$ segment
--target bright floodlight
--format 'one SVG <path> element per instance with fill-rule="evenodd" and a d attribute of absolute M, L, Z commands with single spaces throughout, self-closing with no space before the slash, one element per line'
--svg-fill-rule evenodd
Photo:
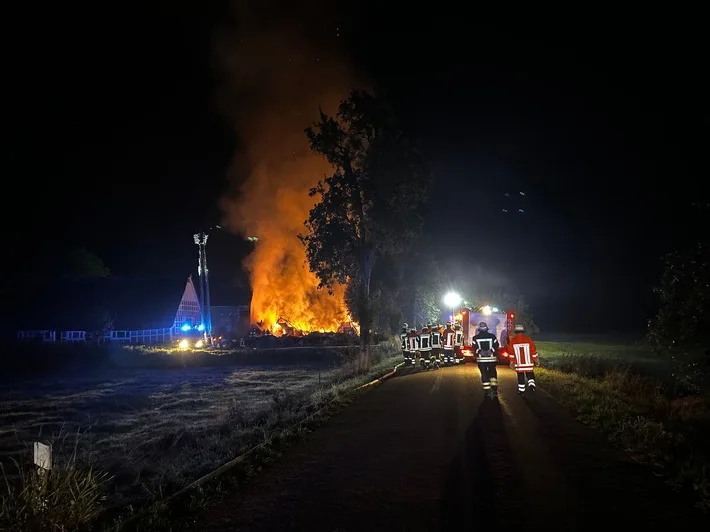
<path fill-rule="evenodd" d="M 489 306 L 487 305 L 482 308 L 482 310 L 483 314 L 487 316 L 491 315 L 492 311 L 492 308 Z"/>
<path fill-rule="evenodd" d="M 188 340 L 184 339 L 180 341 L 179 346 L 180 349 L 187 349 L 189 346 Z"/>
<path fill-rule="evenodd" d="M 449 307 L 454 307 L 460 303 L 461 302 L 461 298 L 458 293 L 452 292 L 450 292 L 445 295 L 444 300 L 445 304 Z"/>

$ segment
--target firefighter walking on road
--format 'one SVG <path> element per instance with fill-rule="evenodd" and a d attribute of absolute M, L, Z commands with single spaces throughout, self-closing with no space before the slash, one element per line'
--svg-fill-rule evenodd
<path fill-rule="evenodd" d="M 419 344 L 420 362 L 423 368 L 429 369 L 431 362 L 431 353 L 432 349 L 431 344 L 431 335 L 430 330 L 428 326 L 424 326 L 420 334 L 419 339 Z"/>
<path fill-rule="evenodd" d="M 400 333 L 401 345 L 402 353 L 406 363 L 410 360 L 408 348 L 407 339 L 409 332 L 407 323 L 404 323 L 402 329 Z"/>
<path fill-rule="evenodd" d="M 457 323 L 454 327 L 455 334 L 454 349 L 454 364 L 461 362 L 465 362 L 464 361 L 462 350 L 464 345 L 462 326 Z"/>
<path fill-rule="evenodd" d="M 497 355 L 499 347 L 498 341 L 495 335 L 489 331 L 488 326 L 485 322 L 480 322 L 477 333 L 472 340 L 472 347 L 474 347 L 484 392 L 489 397 L 497 397 L 498 382 L 497 377 Z"/>
<path fill-rule="evenodd" d="M 522 395 L 526 390 L 526 385 L 529 390 L 534 392 L 536 388 L 534 373 L 534 367 L 539 365 L 539 359 L 535 344 L 532 339 L 525 335 L 523 325 L 516 325 L 514 329 L 514 335 L 508 339 L 508 344 L 506 350 L 510 358 L 510 367 L 516 370 L 518 379 L 518 394 Z"/>
<path fill-rule="evenodd" d="M 441 351 L 441 333 L 438 325 L 430 324 L 429 327 L 431 339 L 431 345 L 432 349 L 431 354 L 431 360 L 434 365 L 438 367 L 440 363 Z"/>
<path fill-rule="evenodd" d="M 412 328 L 409 333 L 407 337 L 407 346 L 410 358 L 408 362 L 414 365 L 416 362 L 417 352 L 419 348 L 419 335 L 416 330 L 417 329 Z"/>
<path fill-rule="evenodd" d="M 442 337 L 444 357 L 444 364 L 447 365 L 454 363 L 455 331 L 452 326 L 452 322 L 447 322 L 447 327 L 443 332 Z"/>

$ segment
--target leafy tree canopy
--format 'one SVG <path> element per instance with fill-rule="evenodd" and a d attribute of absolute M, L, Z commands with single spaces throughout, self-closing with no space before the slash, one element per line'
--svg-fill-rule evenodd
<path fill-rule="evenodd" d="M 100 257 L 85 248 L 79 247 L 70 249 L 64 254 L 60 270 L 63 275 L 91 277 L 106 277 L 110 275 L 110 270 Z"/>
<path fill-rule="evenodd" d="M 653 289 L 660 302 L 659 311 L 649 323 L 648 337 L 659 347 L 674 348 L 691 348 L 704 343 L 704 335 L 710 328 L 710 246 L 706 243 L 699 242 L 687 249 L 670 253 L 663 258 L 664 270 L 658 286 Z"/>
<path fill-rule="evenodd" d="M 364 91 L 352 91 L 349 97 L 341 103 L 335 117 L 321 111 L 319 121 L 305 130 L 311 149 L 326 158 L 333 168 L 333 173 L 320 181 L 309 193 L 318 200 L 305 223 L 307 230 L 300 238 L 305 245 L 310 268 L 318 277 L 322 286 L 331 287 L 336 283 L 348 283 L 350 310 L 360 321 L 364 341 L 374 318 L 375 309 L 371 295 L 373 269 L 380 258 L 399 255 L 407 251 L 412 240 L 421 231 L 420 207 L 427 197 L 432 180 L 420 152 L 399 129 L 392 109 L 380 98 Z"/>
<path fill-rule="evenodd" d="M 88 249 L 81 247 L 57 244 L 53 246 L 44 246 L 39 249 L 32 250 L 31 259 L 27 267 L 23 269 L 23 276 L 28 281 L 61 277 L 104 277 L 109 276 L 111 272 L 102 259 Z"/>

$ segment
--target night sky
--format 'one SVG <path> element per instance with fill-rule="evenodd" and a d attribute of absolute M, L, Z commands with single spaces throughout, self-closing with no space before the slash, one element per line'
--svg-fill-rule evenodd
<path fill-rule="evenodd" d="M 340 35 L 354 64 L 393 101 L 409 134 L 420 138 L 438 182 L 434 203 L 428 207 L 426 232 L 437 237 L 441 254 L 467 264 L 476 263 L 511 278 L 531 303 L 541 329 L 568 332 L 639 328 L 653 309 L 650 287 L 660 272 L 660 259 L 684 228 L 682 213 L 702 182 L 692 162 L 700 146 L 701 82 L 698 17 L 673 13 L 571 12 L 487 14 L 464 4 L 431 4 L 384 11 L 360 2 L 337 19 L 309 20 L 309 31 Z M 62 6 L 18 14 L 17 26 L 25 29 L 25 44 L 16 48 L 11 64 L 16 73 L 13 86 L 14 142 L 10 160 L 15 174 L 11 187 L 22 199 L 10 215 L 28 252 L 51 241 L 84 245 L 102 257 L 114 273 L 183 273 L 196 269 L 196 252 L 191 233 L 220 221 L 219 198 L 226 188 L 225 171 L 238 141 L 217 112 L 214 97 L 217 80 L 212 53 L 214 31 L 227 17 L 221 2 L 143 2 L 140 9 L 121 4 L 91 9 Z M 214 235 L 210 266 L 217 286 L 215 304 L 248 303 L 246 280 L 238 265 L 250 246 L 237 236 Z"/>

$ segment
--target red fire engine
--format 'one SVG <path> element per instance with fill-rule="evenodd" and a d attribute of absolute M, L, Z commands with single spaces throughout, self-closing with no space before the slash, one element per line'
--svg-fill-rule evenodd
<path fill-rule="evenodd" d="M 496 307 L 485 306 L 478 309 L 474 309 L 467 307 L 462 307 L 456 318 L 460 320 L 464 334 L 464 348 L 461 350 L 465 361 L 475 362 L 475 355 L 472 346 L 472 338 L 476 334 L 479 322 L 486 322 L 491 332 L 495 334 L 499 341 L 500 347 L 498 355 L 498 362 L 502 364 L 508 364 L 507 354 L 504 349 L 507 344 L 507 340 L 513 333 L 515 313 L 511 312 L 501 312 Z"/>

